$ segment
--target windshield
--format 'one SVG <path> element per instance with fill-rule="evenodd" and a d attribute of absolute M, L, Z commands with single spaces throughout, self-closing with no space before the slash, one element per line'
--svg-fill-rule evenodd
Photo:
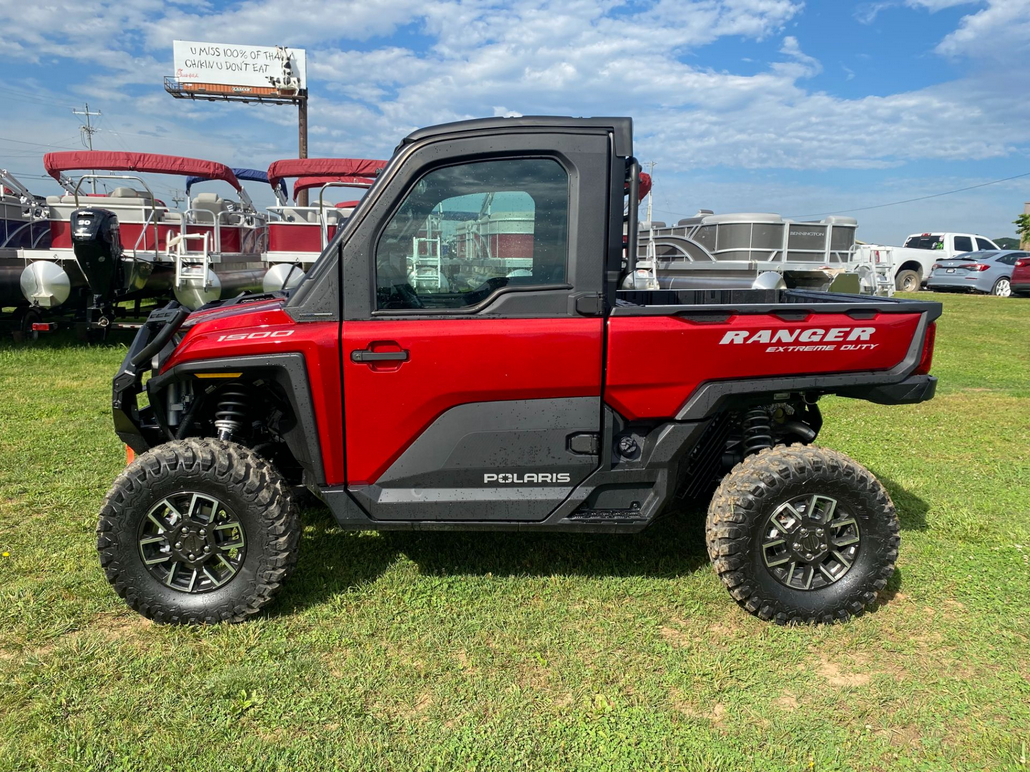
<path fill-rule="evenodd" d="M 904 248 L 923 249 L 929 250 L 936 249 L 943 249 L 944 245 L 943 234 L 923 234 L 911 236 L 904 242 Z"/>

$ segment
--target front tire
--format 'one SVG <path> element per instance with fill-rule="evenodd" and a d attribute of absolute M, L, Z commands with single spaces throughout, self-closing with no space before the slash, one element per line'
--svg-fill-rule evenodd
<path fill-rule="evenodd" d="M 269 604 L 296 563 L 300 527 L 288 486 L 272 465 L 249 449 L 231 442 L 193 438 L 160 445 L 138 457 L 116 480 L 103 503 L 97 528 L 97 546 L 103 571 L 118 594 L 137 612 L 159 623 L 188 624 L 244 621 Z"/>
<path fill-rule="evenodd" d="M 708 512 L 706 535 L 709 554 L 716 572 L 738 604 L 760 618 L 781 623 L 834 623 L 861 614 L 876 598 L 894 572 L 900 539 L 897 515 L 887 491 L 869 471 L 842 453 L 824 448 L 796 445 L 767 449 L 745 459 L 724 478 L 714 496 Z"/>

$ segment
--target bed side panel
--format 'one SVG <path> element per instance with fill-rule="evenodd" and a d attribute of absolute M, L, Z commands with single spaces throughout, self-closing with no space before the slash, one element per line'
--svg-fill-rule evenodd
<path fill-rule="evenodd" d="M 842 313 L 810 314 L 802 320 L 785 320 L 771 314 L 735 315 L 723 321 L 710 322 L 693 320 L 678 316 L 613 316 L 608 319 L 607 372 L 604 402 L 630 420 L 672 417 L 702 383 L 719 380 L 891 370 L 905 358 L 920 322 L 921 314 L 880 313 L 860 321 Z"/>

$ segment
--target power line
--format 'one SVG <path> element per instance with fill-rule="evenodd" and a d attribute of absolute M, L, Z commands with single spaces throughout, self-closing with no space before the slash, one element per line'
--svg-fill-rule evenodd
<path fill-rule="evenodd" d="M 80 127 L 83 137 L 83 143 L 89 150 L 93 151 L 92 142 L 93 134 L 97 132 L 97 128 L 91 125 L 90 119 L 93 115 L 98 117 L 102 115 L 101 111 L 92 112 L 89 110 L 88 103 L 84 103 L 85 111 L 72 110 L 73 114 L 80 115 L 85 117 L 85 125 Z"/>
<path fill-rule="evenodd" d="M 85 111 L 72 110 L 73 114 L 85 116 L 85 125 L 80 127 L 84 140 L 83 144 L 87 146 L 90 151 L 94 150 L 92 140 L 93 135 L 98 129 L 92 126 L 90 120 L 91 116 L 101 116 L 102 114 L 99 110 L 96 112 L 89 111 L 88 103 L 84 103 Z M 91 181 L 93 193 L 96 194 L 96 181 L 94 177 Z"/>
<path fill-rule="evenodd" d="M 7 170 L 12 174 L 16 175 L 18 177 L 28 177 L 45 180 L 52 180 L 53 178 L 48 175 L 42 175 L 34 173 L 21 172 L 13 170 Z"/>
<path fill-rule="evenodd" d="M 201 145 L 211 148 L 211 141 L 192 140 L 180 137 L 163 138 L 153 134 L 148 134 L 126 131 L 118 131 L 111 129 L 103 129 L 105 133 L 115 135 L 119 137 L 126 136 L 132 136 L 141 137 L 152 140 L 165 141 L 171 141 L 177 143 L 185 143 L 190 144 Z"/>
<path fill-rule="evenodd" d="M 67 107 L 67 102 L 48 97 L 39 93 L 31 93 L 15 90 L 0 85 L 0 92 L 7 94 L 9 99 L 13 99 L 47 106 L 52 106 Z"/>
<path fill-rule="evenodd" d="M 926 200 L 976 189 L 1017 179 L 1030 176 L 1030 171 L 1021 174 L 943 192 L 887 203 L 841 210 L 801 215 L 788 215 L 787 217 L 794 218 L 817 217 L 855 212 L 865 211 Z"/>
<path fill-rule="evenodd" d="M 32 142 L 5 137 L 0 137 L 0 141 L 8 142 L 46 148 L 56 148 L 69 149 L 67 146 L 54 144 Z"/>

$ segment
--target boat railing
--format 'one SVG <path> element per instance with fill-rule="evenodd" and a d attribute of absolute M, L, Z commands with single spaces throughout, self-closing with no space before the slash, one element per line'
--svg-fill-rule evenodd
<path fill-rule="evenodd" d="M 210 218 L 210 223 L 213 227 L 213 233 L 211 241 L 216 251 L 220 251 L 221 242 L 220 221 L 220 214 L 207 209 L 190 207 L 183 212 L 180 228 L 180 236 L 185 237 L 207 234 L 188 234 L 188 225 L 205 225 L 209 224 L 201 221 L 200 214 L 205 218 Z M 204 246 L 205 252 L 208 247 L 206 240 Z"/>
<path fill-rule="evenodd" d="M 327 207 L 324 198 L 325 193 L 329 188 L 350 187 L 354 186 L 347 183 L 333 182 L 329 182 L 320 187 L 319 194 L 319 220 L 321 231 L 321 247 L 324 250 L 328 244 L 328 219 L 325 214 Z M 336 222 L 337 228 L 342 223 Z M 335 211 L 335 206 L 331 208 Z"/>
<path fill-rule="evenodd" d="M 254 226 L 248 226 L 244 225 L 246 232 L 241 241 L 241 253 L 262 253 L 266 251 L 267 245 L 268 223 L 264 218 L 260 218 L 254 217 Z"/>
<path fill-rule="evenodd" d="M 0 243 L 0 249 L 9 245 L 18 243 L 18 238 L 24 231 L 28 230 L 31 248 L 36 248 L 41 240 L 47 235 L 46 231 L 42 231 L 34 237 L 32 235 L 32 227 L 39 224 L 39 221 L 26 221 L 17 227 L 12 231 L 8 231 L 6 237 Z"/>
<path fill-rule="evenodd" d="M 200 280 L 201 285 L 205 291 L 210 289 L 213 285 L 212 274 L 210 270 L 210 245 L 211 233 L 183 233 L 170 237 L 166 246 L 166 255 L 174 260 L 175 266 L 175 275 L 174 288 L 178 290 L 185 289 L 191 280 Z M 188 247 L 190 241 L 201 241 L 201 249 L 199 253 L 190 251 Z"/>
<path fill-rule="evenodd" d="M 868 244 L 854 244 L 851 250 L 850 258 L 851 263 L 856 269 L 865 271 L 872 277 L 871 281 L 875 284 L 877 295 L 893 296 L 895 288 L 893 276 L 894 258 L 894 247 Z"/>
<path fill-rule="evenodd" d="M 416 289 L 426 289 L 445 290 L 446 279 L 443 274 L 443 267 L 441 241 L 439 237 L 413 237 L 412 241 L 411 274 Z"/>
<path fill-rule="evenodd" d="M 22 203 L 31 203 L 35 200 L 35 196 L 11 173 L 6 169 L 0 169 L 0 187 L 5 188 L 18 196 Z"/>
<path fill-rule="evenodd" d="M 239 227 L 248 231 L 245 236 L 241 236 L 240 245 L 240 253 L 247 252 L 245 239 L 258 239 L 256 251 L 261 251 L 261 234 L 267 231 L 267 223 L 261 216 L 254 212 L 236 209 L 217 212 L 204 208 L 190 207 L 182 213 L 182 218 L 180 226 L 180 235 L 188 235 L 188 226 L 205 225 L 211 224 L 213 228 L 211 243 L 213 253 L 220 254 L 224 251 L 222 239 L 222 227 Z M 232 223 L 229 218 L 239 218 L 239 223 Z M 248 219 L 253 219 L 255 224 L 251 226 L 247 224 Z M 201 221 L 210 218 L 210 223 Z"/>
<path fill-rule="evenodd" d="M 146 251 L 146 239 L 147 227 L 152 224 L 154 237 L 153 246 L 153 251 L 156 256 L 159 250 L 159 234 L 157 218 L 157 200 L 149 187 L 143 179 L 135 175 L 91 174 L 82 175 L 75 186 L 73 192 L 75 208 L 79 209 L 79 193 L 84 180 L 125 180 L 139 182 L 149 196 L 149 201 L 141 197 L 139 207 L 143 220 L 143 226 L 132 249 L 133 252 Z M 136 208 L 120 203 L 110 208 Z"/>
<path fill-rule="evenodd" d="M 327 245 L 330 238 L 329 230 L 330 226 L 340 226 L 345 218 L 341 216 L 337 222 L 330 222 L 329 213 L 339 211 L 335 206 L 325 200 L 326 189 L 337 187 L 355 187 L 353 183 L 331 182 L 323 185 L 319 191 L 318 205 L 305 207 L 285 205 L 272 206 L 267 209 L 270 215 L 275 218 L 271 223 L 283 223 L 293 225 L 306 225 L 320 227 L 320 245 L 323 251 Z M 314 215 L 313 219 L 309 219 L 309 215 Z"/>
<path fill-rule="evenodd" d="M 657 229 L 656 237 L 671 236 L 682 236 L 690 239 L 705 250 L 716 263 L 770 263 L 808 266 L 823 263 L 828 267 L 832 265 L 847 265 L 855 227 L 852 223 L 818 222 L 798 222 L 773 216 L 763 219 L 745 216 L 737 218 L 732 215 L 707 216 L 700 222 Z"/>

